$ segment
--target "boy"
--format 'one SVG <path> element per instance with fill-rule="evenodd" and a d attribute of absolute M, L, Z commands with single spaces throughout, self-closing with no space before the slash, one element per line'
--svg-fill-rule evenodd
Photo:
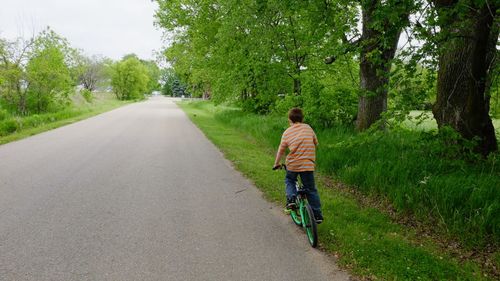
<path fill-rule="evenodd" d="M 307 124 L 303 123 L 303 111 L 299 108 L 293 108 L 289 111 L 288 116 L 290 127 L 283 133 L 280 145 L 275 159 L 274 168 L 280 167 L 280 161 L 288 148 L 289 152 L 286 158 L 286 175 L 285 179 L 287 203 L 286 207 L 289 209 L 295 207 L 295 197 L 297 196 L 296 187 L 297 176 L 300 176 L 310 205 L 314 212 L 316 221 L 319 225 L 323 220 L 321 209 L 320 199 L 314 181 L 315 159 L 315 149 L 318 144 L 316 136 L 312 128 Z"/>

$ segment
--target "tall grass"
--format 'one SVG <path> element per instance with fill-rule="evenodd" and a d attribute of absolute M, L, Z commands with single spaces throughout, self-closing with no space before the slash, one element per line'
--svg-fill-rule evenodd
<path fill-rule="evenodd" d="M 463 155 L 463 151 L 449 141 L 449 136 L 430 132 L 414 131 L 402 128 L 384 132 L 356 133 L 351 128 L 337 127 L 316 131 L 320 143 L 317 153 L 317 169 L 323 174 L 331 176 L 353 186 L 366 194 L 385 197 L 390 200 L 397 211 L 412 214 L 424 221 L 436 225 L 437 230 L 457 238 L 470 247 L 485 247 L 492 244 L 496 249 L 500 244 L 500 154 L 493 155 L 487 160 Z M 287 127 L 286 117 L 252 115 L 233 108 L 210 108 L 214 114 L 215 118 L 253 137 L 269 152 L 273 153 L 279 143 L 281 134 Z M 195 106 L 207 107 L 206 103 Z"/>
<path fill-rule="evenodd" d="M 119 101 L 109 93 L 96 93 L 92 102 L 87 102 L 77 94 L 72 99 L 72 104 L 62 109 L 55 112 L 49 112 L 41 114 L 36 114 L 25 116 L 19 116 L 10 114 L 6 111 L 0 109 L 0 144 L 15 140 L 37 133 L 60 126 L 112 109 L 128 102 Z"/>

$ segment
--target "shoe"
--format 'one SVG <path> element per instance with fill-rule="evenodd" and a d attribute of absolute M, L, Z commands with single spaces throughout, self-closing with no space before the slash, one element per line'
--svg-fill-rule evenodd
<path fill-rule="evenodd" d="M 323 216 L 321 215 L 317 216 L 319 215 L 315 215 L 315 218 L 316 224 L 321 224 L 323 221 Z"/>
<path fill-rule="evenodd" d="M 296 201 L 294 197 L 290 198 L 287 198 L 286 209 L 287 209 L 291 210 L 296 209 Z"/>

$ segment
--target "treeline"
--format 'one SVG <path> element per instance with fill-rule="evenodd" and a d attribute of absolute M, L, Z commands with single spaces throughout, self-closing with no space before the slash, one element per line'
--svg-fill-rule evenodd
<path fill-rule="evenodd" d="M 440 129 L 451 127 L 464 138 L 475 142 L 474 151 L 486 155 L 499 148 L 489 111 L 498 112 L 498 61 L 499 1 L 473 0 L 442 1 L 438 0 L 365 0 L 361 1 L 343 0 L 310 1 L 246 0 L 201 1 L 179 0 L 175 1 L 157 0 L 159 7 L 156 15 L 158 23 L 172 39 L 171 45 L 166 48 L 165 55 L 176 75 L 192 94 L 209 96 L 216 101 L 236 101 L 246 110 L 259 113 L 282 112 L 293 106 L 302 106 L 308 113 L 315 126 L 328 127 L 339 123 L 355 125 L 360 132 L 371 127 L 386 127 L 388 123 L 415 109 L 431 109 Z M 492 94 L 496 94 L 496 103 L 490 103 Z"/>
<path fill-rule="evenodd" d="M 72 47 L 66 39 L 48 28 L 31 38 L 21 38 L 11 41 L 0 38 L 0 117 L 0 121 L 10 115 L 23 116 L 61 111 L 71 105 L 71 98 L 79 92 L 87 101 L 91 103 L 95 91 L 113 91 L 118 99 L 123 100 L 143 98 L 145 94 L 159 89 L 160 71 L 155 62 L 151 61 L 141 60 L 135 55 L 127 55 L 120 61 L 116 62 L 110 59 L 97 56 L 85 56 L 82 51 Z"/>
<path fill-rule="evenodd" d="M 162 86 L 161 90 L 163 94 L 167 96 L 178 97 L 191 97 L 191 93 L 187 90 L 185 85 L 181 81 L 174 71 L 170 68 L 166 68 L 162 70 L 162 79 L 161 77 Z"/>

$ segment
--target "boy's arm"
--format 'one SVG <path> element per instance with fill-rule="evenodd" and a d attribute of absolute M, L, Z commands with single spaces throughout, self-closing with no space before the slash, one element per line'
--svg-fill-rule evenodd
<path fill-rule="evenodd" d="M 280 146 L 276 155 L 275 162 L 273 166 L 274 167 L 276 167 L 280 165 L 280 162 L 283 157 L 285 153 L 286 147 L 285 147 L 280 144 Z"/>
<path fill-rule="evenodd" d="M 275 162 L 273 166 L 273 168 L 275 168 L 280 165 L 280 162 L 284 155 L 286 151 L 287 145 L 287 144 L 283 135 L 279 146 L 278 151 L 275 158 Z"/>

